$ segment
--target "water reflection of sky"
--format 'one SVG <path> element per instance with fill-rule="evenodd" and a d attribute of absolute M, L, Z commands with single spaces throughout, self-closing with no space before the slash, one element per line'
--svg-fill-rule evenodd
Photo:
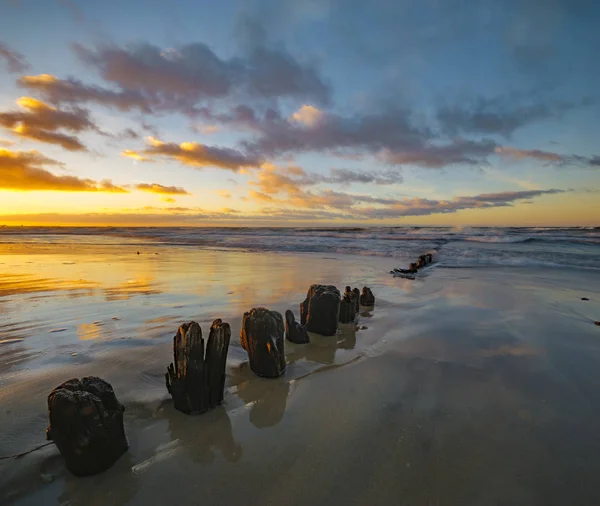
<path fill-rule="evenodd" d="M 238 318 L 252 307 L 264 306 L 282 311 L 289 307 L 296 311 L 310 284 L 314 282 L 335 283 L 342 289 L 348 283 L 360 286 L 383 275 L 373 263 L 352 256 L 339 260 L 311 255 L 287 255 L 225 251 L 200 251 L 189 248 L 146 246 L 142 249 L 124 246 L 92 246 L 70 247 L 46 244 L 42 246 L 28 245 L 27 252 L 18 250 L 16 245 L 4 245 L 0 253 L 3 271 L 0 275 L 0 342 L 5 342 L 0 353 L 5 354 L 9 346 L 14 350 L 18 340 L 22 355 L 34 352 L 38 355 L 81 355 L 95 341 L 170 339 L 180 323 L 192 319 L 209 324 L 215 317 L 230 318 L 235 335 Z"/>

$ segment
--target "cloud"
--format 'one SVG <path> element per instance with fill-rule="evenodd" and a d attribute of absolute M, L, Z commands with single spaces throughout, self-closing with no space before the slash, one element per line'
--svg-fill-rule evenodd
<path fill-rule="evenodd" d="M 305 126 L 309 127 L 313 127 L 321 121 L 323 117 L 323 112 L 313 106 L 309 105 L 303 105 L 302 107 L 292 114 L 291 119 Z"/>
<path fill-rule="evenodd" d="M 161 141 L 153 137 L 149 137 L 147 146 L 140 152 L 130 151 L 124 151 L 122 155 L 144 161 L 160 158 L 165 158 L 179 161 L 183 164 L 195 167 L 215 167 L 234 171 L 238 171 L 243 168 L 259 167 L 263 162 L 258 158 L 233 149 L 215 146 L 210 146 L 194 142 L 184 142 L 180 144 Z"/>
<path fill-rule="evenodd" d="M 218 193 L 219 196 L 226 199 L 230 199 L 231 198 L 231 194 L 229 191 L 225 190 L 219 190 Z"/>
<path fill-rule="evenodd" d="M 549 162 L 555 162 L 560 165 L 565 165 L 586 166 L 593 167 L 600 166 L 600 155 L 588 157 L 580 155 L 567 155 L 539 150 L 534 150 L 520 149 L 504 146 L 498 146 L 495 150 L 496 154 L 518 160 L 528 159 L 532 159 Z"/>
<path fill-rule="evenodd" d="M 196 125 L 192 124 L 191 123 L 190 128 L 192 131 L 206 135 L 211 135 L 219 131 L 220 129 L 218 125 L 208 124 L 210 125 Z"/>
<path fill-rule="evenodd" d="M 434 200 L 418 198 L 406 199 L 386 207 L 361 209 L 360 214 L 366 218 L 392 218 L 408 216 L 419 216 L 435 214 L 445 214 L 467 209 L 480 209 L 496 207 L 506 207 L 517 201 L 526 200 L 545 195 L 564 193 L 564 190 L 554 189 L 547 190 L 535 190 L 481 194 L 473 196 L 461 196 L 448 200 Z"/>
<path fill-rule="evenodd" d="M 9 147 L 14 145 L 15 143 L 15 142 L 10 140 L 4 139 L 0 139 L 0 147 Z"/>
<path fill-rule="evenodd" d="M 543 103 L 531 93 L 513 93 L 491 98 L 481 97 L 464 103 L 441 107 L 437 112 L 437 119 L 443 131 L 447 134 L 453 136 L 461 134 L 476 134 L 491 135 L 496 134 L 509 138 L 515 131 L 524 126 L 547 119 L 557 119 L 561 117 L 568 111 L 584 105 L 588 105 L 592 102 L 588 99 L 576 101 L 560 101 L 548 99 Z"/>
<path fill-rule="evenodd" d="M 485 139 L 481 141 L 476 141 L 459 139 L 443 145 L 430 143 L 412 149 L 396 150 L 383 150 L 379 155 L 380 159 L 386 163 L 393 165 L 400 165 L 409 164 L 416 165 L 428 168 L 441 168 L 453 164 L 462 164 L 473 165 L 485 162 L 486 157 L 495 151 L 496 145 L 493 141 Z"/>
<path fill-rule="evenodd" d="M 336 184 L 341 184 L 360 183 L 367 184 L 372 183 L 378 185 L 386 185 L 399 184 L 403 182 L 403 178 L 400 172 L 396 170 L 389 170 L 377 172 L 373 171 L 361 171 L 342 168 L 332 168 L 329 177 L 323 177 L 321 181 Z"/>
<path fill-rule="evenodd" d="M 121 156 L 128 158 L 131 158 L 138 161 L 150 162 L 151 160 L 148 158 L 143 156 L 139 153 L 135 151 L 131 150 L 125 150 L 121 152 Z"/>
<path fill-rule="evenodd" d="M 59 110 L 39 100 L 29 97 L 22 97 L 16 102 L 25 111 L 13 112 L 0 112 L 0 126 L 11 129 L 12 133 L 21 137 L 35 140 L 46 143 L 59 145 L 70 151 L 82 151 L 86 150 L 85 146 L 80 142 L 76 136 L 57 132 L 57 130 L 65 130 L 76 133 L 92 130 L 99 131 L 98 127 L 92 122 L 86 110 L 77 108 L 69 111 Z"/>
<path fill-rule="evenodd" d="M 0 189 L 7 190 L 32 191 L 37 190 L 72 191 L 126 193 L 127 189 L 115 185 L 109 180 L 97 181 L 90 179 L 84 179 L 73 176 L 65 176 L 55 175 L 44 167 L 62 165 L 61 163 L 46 157 L 37 151 L 13 151 L 6 149 L 0 149 Z"/>
<path fill-rule="evenodd" d="M 64 103 L 73 104 L 85 102 L 95 103 L 109 107 L 113 107 L 121 111 L 139 110 L 145 113 L 150 113 L 154 104 L 150 99 L 135 91 L 126 90 L 114 91 L 103 87 L 87 85 L 76 79 L 59 79 L 54 76 L 46 74 L 23 76 L 17 81 L 20 86 L 39 93 L 49 102 L 55 104 L 60 104 Z"/>
<path fill-rule="evenodd" d="M 282 117 L 274 110 L 269 110 L 262 119 L 253 117 L 252 127 L 258 134 L 258 138 L 243 143 L 250 152 L 258 153 L 264 156 L 275 156 L 295 152 L 347 152 L 354 153 L 359 150 L 373 154 L 383 149 L 397 150 L 420 147 L 432 134 L 428 129 L 415 126 L 408 111 L 393 109 L 384 112 L 345 117 L 331 112 L 323 112 L 318 121 L 309 124 Z"/>
<path fill-rule="evenodd" d="M 19 53 L 10 47 L 6 44 L 0 41 L 0 59 L 5 61 L 8 72 L 14 73 L 18 73 L 26 71 L 30 66 L 23 55 Z"/>
<path fill-rule="evenodd" d="M 143 183 L 135 185 L 135 189 L 146 192 L 159 194 L 170 195 L 189 195 L 191 194 L 181 187 L 171 186 L 164 186 L 156 183 L 150 184 Z"/>
<path fill-rule="evenodd" d="M 191 113 L 198 102 L 236 95 L 254 98 L 293 98 L 325 103 L 329 101 L 330 90 L 320 76 L 314 64 L 307 62 L 300 62 L 283 49 L 258 45 L 250 49 L 246 54 L 228 59 L 222 59 L 203 43 L 194 43 L 175 48 L 161 48 L 144 42 L 123 47 L 108 45 L 91 48 L 76 44 L 75 51 L 83 61 L 96 69 L 105 80 L 119 86 L 123 92 L 134 93 L 152 107 L 158 109 L 183 111 Z M 95 100 L 105 96 L 104 90 L 97 90 L 93 93 L 88 93 L 87 99 Z M 110 96 L 104 105 L 115 105 L 114 96 Z"/>
<path fill-rule="evenodd" d="M 503 146 L 499 146 L 494 150 L 497 154 L 510 157 L 519 160 L 526 158 L 530 158 L 547 161 L 562 161 L 564 157 L 556 153 L 537 150 L 527 150 L 519 149 Z"/>
<path fill-rule="evenodd" d="M 311 208 L 320 207 L 335 207 L 346 208 L 360 202 L 367 203 L 389 204 L 395 202 L 395 199 L 378 198 L 367 195 L 360 195 L 337 192 L 328 189 L 318 192 L 307 191 L 307 187 L 315 186 L 321 184 L 335 184 L 346 185 L 353 182 L 366 183 L 373 183 L 382 185 L 402 183 L 402 175 L 397 171 L 387 171 L 381 172 L 367 171 L 363 172 L 346 169 L 331 169 L 330 174 L 326 175 L 305 172 L 301 167 L 296 166 L 280 167 L 266 163 L 256 175 L 256 179 L 250 181 L 250 185 L 258 189 L 249 191 L 249 198 L 257 202 L 263 202 L 278 203 L 285 206 L 307 207 Z"/>

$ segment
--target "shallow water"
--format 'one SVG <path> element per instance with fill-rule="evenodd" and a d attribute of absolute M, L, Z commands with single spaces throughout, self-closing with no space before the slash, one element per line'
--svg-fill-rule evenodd
<path fill-rule="evenodd" d="M 414 281 L 390 277 L 388 272 L 399 259 L 352 255 L 256 253 L 148 243 L 67 245 L 44 243 L 6 244 L 0 249 L 0 427 L 0 456 L 41 444 L 47 423 L 46 396 L 53 387 L 73 376 L 98 375 L 109 381 L 126 407 L 125 422 L 131 450 L 104 474 L 79 480 L 69 475 L 53 446 L 16 460 L 0 461 L 0 503 L 5 504 L 140 505 L 174 502 L 181 504 L 283 504 L 530 505 L 600 505 L 599 471 L 600 375 L 600 329 L 592 323 L 600 317 L 600 275 L 593 270 L 502 267 L 445 269 L 439 264 Z M 256 306 L 296 310 L 311 282 L 372 287 L 378 301 L 374 310 L 361 315 L 358 330 L 346 325 L 333 339 L 314 336 L 309 346 L 286 343 L 287 372 L 275 381 L 257 378 L 248 369 L 238 338 L 242 312 Z M 174 411 L 164 385 L 164 371 L 171 358 L 171 338 L 180 322 L 194 318 L 206 329 L 216 316 L 231 322 L 233 334 L 228 360 L 225 404 L 200 417 L 188 417 Z"/>

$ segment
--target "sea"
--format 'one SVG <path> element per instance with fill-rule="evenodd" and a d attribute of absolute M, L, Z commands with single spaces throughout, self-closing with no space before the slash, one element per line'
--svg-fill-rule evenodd
<path fill-rule="evenodd" d="M 566 228 L 544 227 L 431 227 L 404 226 L 400 227 L 259 228 L 243 227 L 73 227 L 0 227 L 0 244 L 55 244 L 79 246 L 90 245 L 114 245 L 124 244 L 142 247 L 149 244 L 187 248 L 260 252 L 340 254 L 398 258 L 398 267 L 407 267 L 418 255 L 429 252 L 434 255 L 437 268 L 538 267 L 600 270 L 600 227 L 578 227 Z"/>

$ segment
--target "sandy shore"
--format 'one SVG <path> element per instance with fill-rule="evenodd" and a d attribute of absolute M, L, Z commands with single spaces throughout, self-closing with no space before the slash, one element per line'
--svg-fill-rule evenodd
<path fill-rule="evenodd" d="M 125 422 L 131 450 L 104 474 L 80 480 L 69 475 L 53 446 L 16 460 L 0 461 L 0 500 L 2 504 L 142 505 L 162 503 L 264 505 L 276 504 L 537 505 L 600 505 L 600 435 L 600 329 L 591 322 L 600 318 L 600 276 L 588 272 L 516 269 L 433 269 L 426 278 L 414 281 L 395 279 L 385 273 L 397 265 L 391 260 L 359 256 L 305 255 L 192 250 L 188 248 L 87 246 L 74 253 L 53 245 L 4 246 L 0 261 L 0 456 L 20 451 L 44 442 L 47 393 L 57 384 L 73 376 L 98 375 L 109 381 L 126 409 Z M 361 331 L 346 327 L 334 338 L 316 337 L 309 346 L 286 343 L 287 373 L 276 380 L 259 379 L 249 371 L 238 339 L 242 312 L 261 304 L 280 311 L 297 307 L 312 282 L 372 287 L 378 301 L 375 310 L 360 317 Z M 216 316 L 230 322 L 233 333 L 227 368 L 226 396 L 224 406 L 200 417 L 187 417 L 174 410 L 164 385 L 164 371 L 171 357 L 171 338 L 179 323 L 194 318 L 206 329 Z"/>

